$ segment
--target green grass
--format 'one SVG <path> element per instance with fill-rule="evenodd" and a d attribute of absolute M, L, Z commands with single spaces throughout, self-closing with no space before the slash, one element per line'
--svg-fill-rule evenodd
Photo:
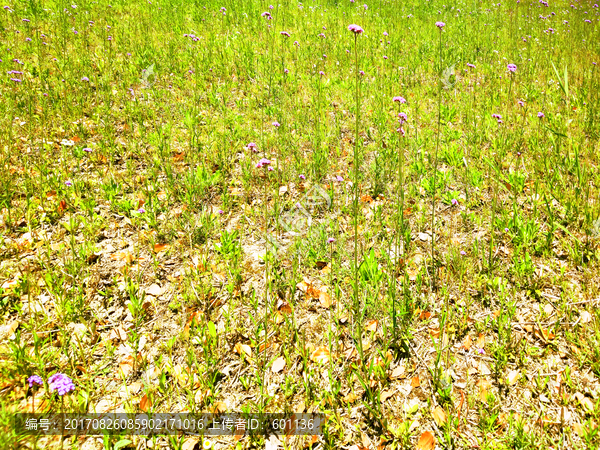
<path fill-rule="evenodd" d="M 17 436 L 11 422 L 15 411 L 140 411 L 322 412 L 328 415 L 323 437 L 281 439 L 286 448 L 414 448 L 428 430 L 441 448 L 596 448 L 600 446 L 599 355 L 600 336 L 599 217 L 600 60 L 599 9 L 593 2 L 457 2 L 350 2 L 255 2 L 100 2 L 9 2 L 0 12 L 0 442 L 8 448 L 60 448 L 61 440 Z M 104 448 L 146 448 L 148 442 L 183 449 L 186 437 L 113 437 L 96 442 Z M 37 373 L 45 380 L 58 371 L 72 378 L 76 390 L 64 396 L 28 385 L 27 378 Z M 218 448 L 261 448 L 265 437 L 247 437 L 237 442 L 225 437 L 211 441 Z M 62 440 L 64 448 L 80 448 L 86 438 Z M 347 30 L 350 23 L 363 27 L 362 35 Z M 278 357 L 286 362 L 282 370 L 271 370 Z M 268 167 L 256 168 L 261 157 L 270 160 Z"/>

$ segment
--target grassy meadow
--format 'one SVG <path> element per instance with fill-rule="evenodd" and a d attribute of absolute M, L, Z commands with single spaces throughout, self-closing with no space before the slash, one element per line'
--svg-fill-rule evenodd
<path fill-rule="evenodd" d="M 131 0 L 65 2 L 36 0 L 5 0 L 0 15 L 0 446 L 7 449 L 248 449 L 600 449 L 600 8 L 594 1 L 350 0 L 307 2 Z M 234 437 L 167 436 L 35 437 L 18 434 L 12 425 L 14 412 L 230 412 L 325 413 L 322 436 Z M 57 388 L 55 374 L 65 374 L 72 382 L 65 392 Z"/>

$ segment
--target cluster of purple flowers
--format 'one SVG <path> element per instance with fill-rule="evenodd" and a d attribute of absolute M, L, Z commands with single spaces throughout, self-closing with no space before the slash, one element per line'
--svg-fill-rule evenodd
<path fill-rule="evenodd" d="M 271 164 L 271 161 L 265 158 L 260 159 L 256 165 L 257 168 L 260 168 L 268 166 Z M 270 167 L 268 168 L 272 170 L 272 168 Z"/>
<path fill-rule="evenodd" d="M 436 27 L 438 27 L 441 31 L 445 25 L 445 23 L 440 21 L 439 21 L 435 23 Z"/>
<path fill-rule="evenodd" d="M 501 115 L 497 114 L 492 114 L 492 117 L 497 119 L 497 121 L 499 124 L 503 123 Z"/>
<path fill-rule="evenodd" d="M 261 16 L 266 18 L 267 20 L 271 20 L 272 18 L 271 14 L 268 12 L 263 12 L 261 15 Z"/>
<path fill-rule="evenodd" d="M 193 34 L 185 34 L 182 36 L 187 37 L 191 38 L 194 42 L 195 40 L 195 42 L 200 40 L 201 39 Z"/>
<path fill-rule="evenodd" d="M 507 70 L 510 72 L 516 72 L 517 68 L 518 67 L 514 64 L 508 64 L 507 66 Z"/>
<path fill-rule="evenodd" d="M 290 33 L 286 31 L 281 31 L 280 34 L 286 37 L 290 37 Z"/>
<path fill-rule="evenodd" d="M 360 34 L 364 32 L 364 31 L 360 26 L 355 24 L 352 24 L 348 26 L 348 30 L 353 32 L 356 34 Z"/>
<path fill-rule="evenodd" d="M 74 390 L 75 387 L 72 381 L 67 375 L 60 373 L 56 373 L 48 379 L 49 388 L 50 392 L 57 391 L 58 394 L 62 396 L 69 392 Z M 33 375 L 28 378 L 29 387 L 33 387 L 35 385 L 43 385 L 43 379 L 38 375 Z"/>

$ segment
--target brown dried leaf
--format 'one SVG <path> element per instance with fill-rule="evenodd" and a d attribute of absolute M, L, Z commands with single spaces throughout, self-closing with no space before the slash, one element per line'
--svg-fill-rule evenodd
<path fill-rule="evenodd" d="M 328 293 L 324 291 L 320 291 L 319 296 L 320 305 L 324 308 L 326 308 L 326 309 L 330 307 L 332 303 L 331 299 Z"/>
<path fill-rule="evenodd" d="M 139 406 L 141 411 L 146 412 L 152 407 L 152 402 L 150 398 L 145 394 L 140 401 L 140 402 Z"/>
<path fill-rule="evenodd" d="M 435 446 L 435 440 L 433 435 L 430 431 L 426 431 L 420 436 L 416 449 L 419 450 L 432 450 Z"/>
<path fill-rule="evenodd" d="M 367 321 L 365 328 L 368 331 L 374 332 L 377 330 L 378 322 L 377 320 L 371 320 Z"/>
<path fill-rule="evenodd" d="M 328 362 L 330 358 L 330 353 L 329 351 L 326 347 L 322 346 L 318 348 L 310 355 L 310 359 L 314 362 L 319 363 L 324 363 Z"/>
<path fill-rule="evenodd" d="M 252 356 L 252 351 L 250 346 L 246 344 L 242 344 L 238 342 L 234 347 L 234 352 L 239 354 L 240 356 L 243 355 L 250 357 Z"/>
<path fill-rule="evenodd" d="M 467 335 L 467 336 L 463 342 L 462 347 L 466 350 L 468 351 L 471 347 L 472 343 L 472 340 L 470 335 Z"/>
<path fill-rule="evenodd" d="M 156 253 L 167 250 L 169 247 L 169 245 L 167 244 L 155 244 L 153 248 L 153 251 Z"/>
<path fill-rule="evenodd" d="M 420 385 L 420 380 L 418 374 L 411 379 L 411 386 L 412 388 L 419 387 Z"/>

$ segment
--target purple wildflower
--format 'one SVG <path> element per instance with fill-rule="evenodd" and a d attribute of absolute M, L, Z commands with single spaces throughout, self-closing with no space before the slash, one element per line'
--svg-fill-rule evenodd
<path fill-rule="evenodd" d="M 403 112 L 399 112 L 401 113 L 398 113 L 399 120 L 401 124 L 404 122 L 405 122 L 409 119 L 407 119 L 407 114 Z"/>
<path fill-rule="evenodd" d="M 69 180 L 66 180 L 64 184 L 68 187 L 70 187 L 74 184 Z"/>
<path fill-rule="evenodd" d="M 539 117 L 537 118 L 544 118 L 545 116 L 543 112 L 538 112 L 537 116 Z"/>
<path fill-rule="evenodd" d="M 473 68 L 477 67 L 476 66 L 470 63 L 467 63 L 467 66 Z"/>
<path fill-rule="evenodd" d="M 336 176 L 336 181 L 340 182 L 344 181 L 343 177 L 339 175 Z"/>
<path fill-rule="evenodd" d="M 253 142 L 249 142 L 251 143 L 247 144 L 246 148 L 254 152 L 257 152 L 256 148 L 256 144 Z"/>
<path fill-rule="evenodd" d="M 147 211 L 143 208 L 140 208 L 136 211 L 140 214 L 142 214 L 146 212 Z"/>
<path fill-rule="evenodd" d="M 383 34 L 383 36 L 388 36 L 388 33 L 384 31 Z"/>
<path fill-rule="evenodd" d="M 459 204 L 457 203 L 459 203 L 457 199 L 452 199 L 451 202 L 451 204 L 455 206 Z"/>
<path fill-rule="evenodd" d="M 85 76 L 81 78 L 81 81 L 84 81 L 89 82 L 89 78 Z"/>
<path fill-rule="evenodd" d="M 400 102 L 398 103 L 402 104 L 406 103 L 406 99 L 400 96 L 397 96 L 393 97 L 393 99 L 394 102 Z"/>
<path fill-rule="evenodd" d="M 92 151 L 92 149 L 88 147 L 84 148 L 83 147 L 83 151 L 89 153 L 93 152 Z"/>
<path fill-rule="evenodd" d="M 440 21 L 439 21 L 435 23 L 436 27 L 438 27 L 441 31 L 445 25 L 445 23 Z"/>
<path fill-rule="evenodd" d="M 507 66 L 507 70 L 510 72 L 516 72 L 517 68 L 518 67 L 514 64 L 508 64 Z"/>
<path fill-rule="evenodd" d="M 280 123 L 276 121 L 275 120 L 272 124 L 273 126 L 277 128 L 280 127 Z"/>
<path fill-rule="evenodd" d="M 326 74 L 322 71 L 320 71 L 319 74 L 323 76 Z"/>
<path fill-rule="evenodd" d="M 364 30 L 359 26 L 355 24 L 352 24 L 348 26 L 348 30 L 354 32 L 355 34 L 359 34 L 363 33 Z"/>
<path fill-rule="evenodd" d="M 467 255 L 465 254 L 467 253 L 463 250 L 461 250 L 460 254 L 463 256 Z"/>
<path fill-rule="evenodd" d="M 258 168 L 262 168 L 263 166 L 267 166 L 271 164 L 271 161 L 265 158 L 263 158 L 257 163 L 256 167 Z"/>
<path fill-rule="evenodd" d="M 60 373 L 56 373 L 48 379 L 49 387 L 51 392 L 56 390 L 61 396 L 75 389 L 75 387 L 71 379 L 67 375 Z"/>
<path fill-rule="evenodd" d="M 331 243 L 335 242 L 335 239 L 330 237 L 331 238 L 328 238 L 327 242 L 331 244 Z"/>
<path fill-rule="evenodd" d="M 286 31 L 281 31 L 280 34 L 286 37 L 290 37 L 290 33 L 289 33 Z"/>
<path fill-rule="evenodd" d="M 39 386 L 43 385 L 43 381 L 41 377 L 38 375 L 33 375 L 29 377 L 27 381 L 28 381 L 30 387 L 33 387 L 34 384 L 41 385 Z"/>

